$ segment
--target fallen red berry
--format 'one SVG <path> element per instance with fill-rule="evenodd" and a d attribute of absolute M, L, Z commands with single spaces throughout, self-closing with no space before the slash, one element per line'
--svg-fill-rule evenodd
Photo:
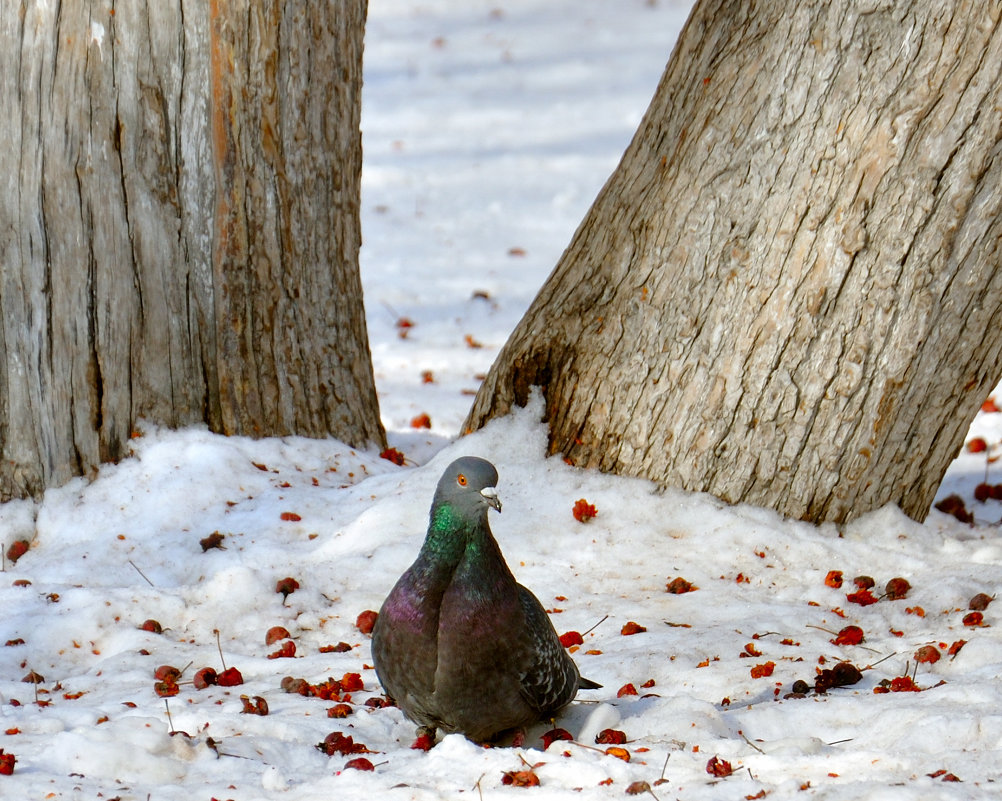
<path fill-rule="evenodd" d="M 510 785 L 518 787 L 530 787 L 539 785 L 539 777 L 531 770 L 525 770 L 523 771 L 507 771 L 503 772 L 501 781 L 503 785 Z"/>
<path fill-rule="evenodd" d="M 142 630 L 158 634 L 162 634 L 163 629 L 160 623 L 154 619 L 147 619 L 138 627 Z"/>
<path fill-rule="evenodd" d="M 831 669 L 833 682 L 835 686 L 848 686 L 859 682 L 862 678 L 862 673 L 856 666 L 849 662 L 844 661 L 837 664 Z"/>
<path fill-rule="evenodd" d="M 828 689 L 855 684 L 862 679 L 862 673 L 856 666 L 849 662 L 840 662 L 830 669 L 822 669 L 815 678 L 814 691 L 820 694 L 826 693 Z"/>
<path fill-rule="evenodd" d="M 281 680 L 280 685 L 284 692 L 293 694 L 297 694 L 308 697 L 311 693 L 310 684 L 303 678 L 295 678 L 291 676 L 286 676 Z"/>
<path fill-rule="evenodd" d="M 16 563 L 30 548 L 30 543 L 25 540 L 15 540 L 9 547 L 6 553 L 6 558 L 10 560 L 12 563 Z"/>
<path fill-rule="evenodd" d="M 253 699 L 246 695 L 240 695 L 243 707 L 241 711 L 242 714 L 252 714 L 261 716 L 265 716 L 269 714 L 269 708 L 266 700 L 260 696 L 254 696 Z"/>
<path fill-rule="evenodd" d="M 195 672 L 193 679 L 193 684 L 195 688 L 201 690 L 217 684 L 217 673 L 212 667 L 205 667 Z"/>
<path fill-rule="evenodd" d="M 940 651 L 933 645 L 926 645 L 919 648 L 915 653 L 913 658 L 916 662 L 933 664 L 938 661 L 941 657 Z"/>
<path fill-rule="evenodd" d="M 891 680 L 890 685 L 891 692 L 920 692 L 921 688 L 917 686 L 912 678 L 908 676 L 900 676 Z"/>
<path fill-rule="evenodd" d="M 244 683 L 242 676 L 239 670 L 235 667 L 231 667 L 226 669 L 217 675 L 217 684 L 224 687 L 231 686 L 236 686 Z"/>
<path fill-rule="evenodd" d="M 360 673 L 350 672 L 343 675 L 339 682 L 342 691 L 347 692 L 352 692 L 364 690 L 363 682 Z"/>
<path fill-rule="evenodd" d="M 575 519 L 584 524 L 589 520 L 597 517 L 597 511 L 594 505 L 590 504 L 583 498 L 576 501 L 573 507 L 572 513 Z"/>
<path fill-rule="evenodd" d="M 568 648 L 577 645 L 583 644 L 583 639 L 580 633 L 576 631 L 569 631 L 559 636 L 559 639 L 563 647 Z"/>
<path fill-rule="evenodd" d="M 676 577 L 666 584 L 666 592 L 673 594 L 682 594 L 698 590 L 698 587 L 681 577 Z"/>
<path fill-rule="evenodd" d="M 160 681 L 171 680 L 176 682 L 181 677 L 181 671 L 176 667 L 169 665 L 161 665 L 156 668 L 154 672 L 154 678 Z"/>
<path fill-rule="evenodd" d="M 861 589 L 854 593 L 847 594 L 846 598 L 850 602 L 865 606 L 877 603 L 877 598 L 873 596 L 869 589 Z"/>
<path fill-rule="evenodd" d="M 371 610 L 366 610 L 359 614 L 356 620 L 356 626 L 362 634 L 370 634 L 375 624 L 378 617 L 378 612 Z"/>
<path fill-rule="evenodd" d="M 952 494 L 934 504 L 934 508 L 946 514 L 952 515 L 961 522 L 969 524 L 973 524 L 974 520 L 973 516 L 967 510 L 963 500 L 958 494 Z"/>
<path fill-rule="evenodd" d="M 544 751 L 555 741 L 569 741 L 574 740 L 572 736 L 566 729 L 560 728 L 554 728 L 543 733 L 540 737 L 542 741 Z"/>
<path fill-rule="evenodd" d="M 743 658 L 752 657 L 758 657 L 762 655 L 762 653 L 752 641 L 744 646 L 744 651 L 738 656 Z"/>
<path fill-rule="evenodd" d="M 296 653 L 296 644 L 291 640 L 287 640 L 279 649 L 272 653 L 268 654 L 267 658 L 271 659 L 284 658 L 293 658 Z"/>
<path fill-rule="evenodd" d="M 620 745 L 624 744 L 628 741 L 625 732 L 608 728 L 601 731 L 595 738 L 595 744 Z"/>
<path fill-rule="evenodd" d="M 706 772 L 714 776 L 722 778 L 732 775 L 733 769 L 731 765 L 727 760 L 723 760 L 715 755 L 708 762 L 706 766 Z"/>
<path fill-rule="evenodd" d="M 216 549 L 225 550 L 226 548 L 222 544 L 226 536 L 218 531 L 216 531 L 204 538 L 200 539 L 199 543 L 203 551 L 206 552 L 211 549 Z"/>
<path fill-rule="evenodd" d="M 858 645 L 864 640 L 864 632 L 860 627 L 853 625 L 849 625 L 840 630 L 836 638 L 830 641 L 837 645 Z"/>
<path fill-rule="evenodd" d="M 380 457 L 389 461 L 401 467 L 405 462 L 405 456 L 395 448 L 390 447 L 380 453 Z"/>
<path fill-rule="evenodd" d="M 171 697 L 176 696 L 179 692 L 179 687 L 174 679 L 169 678 L 162 681 L 155 682 L 154 686 L 154 690 L 157 696 L 162 697 Z"/>
<path fill-rule="evenodd" d="M 830 570 L 827 574 L 824 582 L 826 586 L 837 589 L 842 587 L 843 581 L 843 572 L 839 570 Z"/>
<path fill-rule="evenodd" d="M 374 771 L 374 766 L 372 762 L 366 758 L 362 757 L 356 757 L 345 763 L 345 769 L 352 769 L 368 771 Z"/>
<path fill-rule="evenodd" d="M 750 670 L 750 674 L 752 678 L 761 678 L 770 676 L 774 673 L 775 664 L 772 660 L 767 662 L 753 666 Z"/>
<path fill-rule="evenodd" d="M 329 676 L 326 681 L 320 682 L 316 684 L 307 685 L 307 692 L 302 694 L 308 695 L 326 700 L 340 700 L 340 695 L 342 691 L 341 683 Z"/>
<path fill-rule="evenodd" d="M 413 744 L 409 747 L 413 750 L 429 751 L 434 747 L 435 743 L 434 737 L 425 732 L 418 735 Z"/>
<path fill-rule="evenodd" d="M 607 755 L 613 756 L 626 762 L 631 762 L 631 757 L 630 753 L 627 749 L 616 746 L 612 746 L 608 748 L 603 752 Z"/>
<path fill-rule="evenodd" d="M 332 732 L 326 736 L 324 740 L 316 746 L 320 750 L 329 756 L 339 753 L 345 755 L 352 753 L 354 742 L 352 737 L 339 732 Z"/>
<path fill-rule="evenodd" d="M 283 600 L 287 599 L 288 596 L 300 588 L 299 582 L 295 579 L 291 577 L 287 577 L 279 580 L 276 584 L 276 593 L 279 593 L 283 595 Z"/>
<path fill-rule="evenodd" d="M 354 742 L 351 736 L 335 731 L 326 736 L 323 742 L 319 743 L 316 748 L 329 756 L 332 756 L 337 753 L 344 755 L 355 753 L 370 753 L 369 749 L 363 744 Z"/>
<path fill-rule="evenodd" d="M 291 638 L 291 635 L 285 627 L 281 626 L 273 626 L 266 632 L 265 643 L 269 646 L 281 640 Z"/>
<path fill-rule="evenodd" d="M 367 707 L 377 709 L 386 708 L 395 706 L 395 702 L 391 699 L 385 696 L 371 696 L 363 703 Z"/>
<path fill-rule="evenodd" d="M 889 580 L 885 586 L 885 595 L 890 600 L 897 600 L 904 599 L 907 595 L 911 588 L 910 583 L 905 579 L 900 577 L 896 577 Z"/>

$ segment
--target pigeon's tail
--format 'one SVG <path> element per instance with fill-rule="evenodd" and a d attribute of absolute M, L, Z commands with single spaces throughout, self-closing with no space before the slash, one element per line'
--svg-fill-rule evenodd
<path fill-rule="evenodd" d="M 599 689 L 604 686 L 600 684 L 584 677 L 579 677 L 578 682 L 578 690 L 588 690 Z"/>

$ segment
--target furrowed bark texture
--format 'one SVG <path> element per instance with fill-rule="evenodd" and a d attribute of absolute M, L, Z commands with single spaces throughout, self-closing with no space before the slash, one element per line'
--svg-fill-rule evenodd
<path fill-rule="evenodd" d="M 358 275 L 360 147 L 359 117 L 365 0 L 334 3 L 164 0 L 151 3 L 48 2 L 21 0 L 0 8 L 0 182 L 0 238 L 3 359 L 0 363 L 0 499 L 30 495 L 123 455 L 137 418 L 177 427 L 202 421 L 225 434 L 336 436 L 358 445 L 383 441 L 371 369 Z"/>
<path fill-rule="evenodd" d="M 936 0 L 920 3 L 779 0 L 769 3 L 709 0 L 697 3 L 636 136 L 482 386 L 466 425 L 471 429 L 525 401 L 532 384 L 543 387 L 553 452 L 562 452 L 575 463 L 769 507 L 795 518 L 844 521 L 892 501 L 922 520 L 974 414 L 999 376 L 1002 341 L 1002 247 L 1002 33 L 999 2 Z"/>

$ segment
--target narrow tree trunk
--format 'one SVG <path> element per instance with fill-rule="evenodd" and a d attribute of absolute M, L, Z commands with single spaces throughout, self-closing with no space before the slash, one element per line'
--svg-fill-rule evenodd
<path fill-rule="evenodd" d="M 332 3 L 168 0 L 110 5 L 89 0 L 21 1 L 0 8 L 0 182 L 0 239 L 3 360 L 0 364 L 0 499 L 32 494 L 122 455 L 137 418 L 177 426 L 203 421 L 226 434 L 336 436 L 356 444 L 383 441 L 368 349 L 358 272 L 361 147 L 359 121 L 365 0 Z"/>
<path fill-rule="evenodd" d="M 892 501 L 922 520 L 972 417 L 1000 373 L 1002 297 L 1002 33 L 999 2 L 798 0 L 751 4 L 734 0 L 701 0 L 694 10 L 635 138 L 481 388 L 466 425 L 473 428 L 525 401 L 531 385 L 542 386 L 553 452 L 562 452 L 575 463 L 770 507 L 796 518 L 843 521 Z"/>

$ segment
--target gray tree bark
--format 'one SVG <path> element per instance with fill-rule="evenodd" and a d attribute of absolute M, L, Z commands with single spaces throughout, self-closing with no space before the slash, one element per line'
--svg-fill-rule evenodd
<path fill-rule="evenodd" d="M 699 0 L 687 23 L 639 130 L 545 285 L 499 356 L 475 400 L 466 428 L 474 428 L 524 402 L 533 384 L 543 388 L 552 449 L 575 463 L 769 507 L 798 519 L 844 521 L 892 501 L 921 521 L 980 404 L 1000 375 L 1002 294 L 1002 8 L 997 1 L 784 0 L 752 4 L 738 0 Z"/>
<path fill-rule="evenodd" d="M 360 89 L 366 0 L 333 3 L 164 0 L 152 3 L 20 0 L 0 7 L 0 236 L 2 324 L 0 328 L 0 499 L 30 495 L 123 455 L 137 418 L 177 427 L 203 421 L 218 433 L 254 435 L 333 435 L 354 444 L 383 443 L 365 328 L 359 274 Z"/>

